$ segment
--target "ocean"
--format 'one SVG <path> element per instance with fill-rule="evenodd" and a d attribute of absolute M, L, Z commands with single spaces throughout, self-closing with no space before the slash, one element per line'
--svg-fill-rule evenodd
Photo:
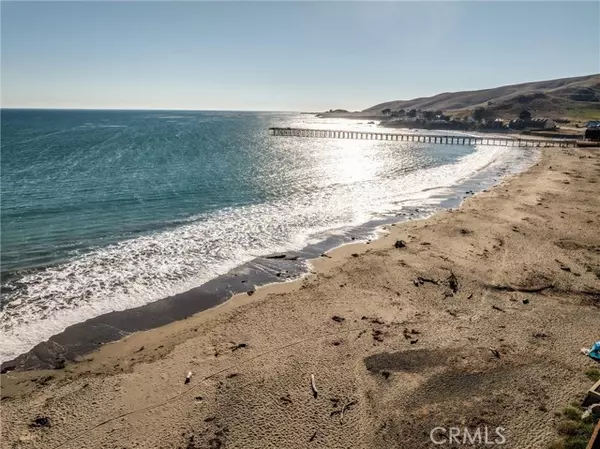
<path fill-rule="evenodd" d="M 317 118 L 310 114 L 265 112 L 10 110 L 1 110 L 1 327 L 3 335 L 0 360 L 11 359 L 73 324 L 112 311 L 132 308 L 192 289 L 259 256 L 303 248 L 334 235 L 350 235 L 356 227 L 384 218 L 395 217 L 408 206 L 423 216 L 439 210 L 445 198 L 470 179 L 488 180 L 476 185 L 487 186 L 501 174 L 514 173 L 533 163 L 534 152 L 507 147 L 429 144 L 425 143 L 277 137 L 268 135 L 269 126 L 325 128 L 378 131 L 378 125 L 364 121 Z"/>

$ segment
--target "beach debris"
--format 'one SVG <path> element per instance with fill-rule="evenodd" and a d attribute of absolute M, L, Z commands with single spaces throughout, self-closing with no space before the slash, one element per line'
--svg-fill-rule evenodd
<path fill-rule="evenodd" d="M 315 431 L 312 435 L 308 441 L 310 442 L 314 441 L 315 437 L 316 439 L 317 433 L 319 431 Z"/>
<path fill-rule="evenodd" d="M 407 340 L 411 340 L 409 343 L 414 344 L 419 341 L 417 340 L 419 339 L 413 340 L 415 335 L 419 335 L 421 333 L 417 330 L 413 329 L 409 330 L 408 328 L 404 328 L 403 333 L 404 338 Z"/>
<path fill-rule="evenodd" d="M 461 232 L 459 233 L 463 235 L 467 235 L 473 232 L 465 228 L 461 228 L 459 232 Z"/>
<path fill-rule="evenodd" d="M 544 285 L 531 287 L 522 287 L 507 285 L 494 285 L 492 284 L 488 286 L 494 290 L 503 291 L 513 292 L 532 293 L 538 293 L 546 289 L 550 289 L 554 287 L 554 283 Z"/>
<path fill-rule="evenodd" d="M 369 317 L 365 316 L 363 316 L 362 315 L 361 320 L 365 321 L 366 320 L 373 324 L 383 325 L 384 323 L 383 321 L 378 318 Z"/>
<path fill-rule="evenodd" d="M 230 350 L 233 352 L 237 351 L 239 349 L 248 348 L 248 344 L 244 343 L 240 343 L 238 344 L 234 344 L 234 346 L 230 347 Z"/>
<path fill-rule="evenodd" d="M 134 352 L 138 353 L 144 350 L 144 346 L 142 346 L 137 350 Z"/>
<path fill-rule="evenodd" d="M 344 417 L 345 412 L 350 410 L 352 407 L 358 403 L 358 401 L 354 400 L 344 404 L 342 408 L 339 410 L 335 410 L 330 413 L 330 417 L 331 417 L 338 414 L 340 415 L 340 422 L 342 422 Z"/>
<path fill-rule="evenodd" d="M 263 257 L 266 259 L 284 259 L 286 258 L 286 254 L 284 253 L 280 253 L 282 254 L 276 254 L 265 256 Z"/>
<path fill-rule="evenodd" d="M 497 305 L 492 305 L 492 308 L 495 310 L 497 310 L 501 312 L 505 312 L 505 310 L 500 307 L 496 306 Z"/>
<path fill-rule="evenodd" d="M 427 278 L 419 276 L 414 280 L 413 281 L 414 285 L 417 286 L 422 285 L 425 283 L 430 283 L 435 285 L 439 285 L 439 281 L 435 280 L 436 279 Z"/>
<path fill-rule="evenodd" d="M 33 419 L 31 423 L 29 425 L 30 428 L 42 428 L 51 427 L 51 422 L 49 417 L 45 416 L 37 416 L 37 417 Z"/>
<path fill-rule="evenodd" d="M 501 356 L 498 350 L 494 348 L 492 348 L 490 347 L 489 349 L 495 357 L 499 359 Z"/>
<path fill-rule="evenodd" d="M 383 337 L 383 332 L 379 330 L 373 330 L 372 333 L 372 338 L 375 340 L 379 342 L 383 342 L 384 338 Z"/>
<path fill-rule="evenodd" d="M 248 296 L 252 296 L 255 292 L 256 291 L 252 289 L 252 290 L 247 291 L 247 294 Z"/>
<path fill-rule="evenodd" d="M 459 289 L 459 285 L 458 280 L 453 271 L 450 271 L 450 275 L 447 279 L 448 285 L 452 291 L 453 293 L 457 293 Z"/>
<path fill-rule="evenodd" d="M 590 349 L 586 348 L 581 349 L 582 353 L 599 362 L 600 362 L 600 340 L 596 342 L 595 342 Z"/>
<path fill-rule="evenodd" d="M 340 417 L 340 421 L 342 421 L 344 416 L 344 414 L 345 412 L 351 410 L 349 409 L 358 403 L 358 401 L 354 400 L 344 405 L 341 411 Z"/>
<path fill-rule="evenodd" d="M 327 258 L 331 258 L 331 256 L 325 253 L 323 253 L 319 256 Z"/>
<path fill-rule="evenodd" d="M 363 331 L 360 331 L 356 338 L 357 339 L 358 339 L 368 331 L 364 330 L 361 330 Z"/>
<path fill-rule="evenodd" d="M 318 395 L 318 391 L 315 382 L 315 378 L 314 374 L 311 374 L 311 387 L 314 399 L 315 397 L 316 399 Z"/>
<path fill-rule="evenodd" d="M 538 333 L 534 333 L 533 336 L 535 338 L 547 338 L 551 335 L 545 333 L 539 332 Z"/>
<path fill-rule="evenodd" d="M 420 245 L 425 246 L 429 246 L 432 244 L 429 242 L 421 242 Z"/>
<path fill-rule="evenodd" d="M 600 407 L 600 403 L 596 403 L 589 406 L 584 412 L 581 417 L 582 420 L 584 420 L 588 418 L 588 417 L 592 415 L 593 409 Z"/>
<path fill-rule="evenodd" d="M 332 320 L 336 322 L 341 323 L 345 321 L 345 318 L 335 315 L 331 317 Z"/>
<path fill-rule="evenodd" d="M 473 293 L 470 293 L 467 297 L 467 299 L 472 299 L 473 295 Z"/>
<path fill-rule="evenodd" d="M 186 378 L 185 379 L 184 384 L 189 384 L 191 380 L 193 374 L 192 371 L 189 371 L 187 374 Z"/>
<path fill-rule="evenodd" d="M 293 402 L 290 397 L 289 393 L 284 396 L 282 396 L 278 399 L 281 401 L 286 404 L 291 404 Z"/>
<path fill-rule="evenodd" d="M 351 256 L 353 257 L 357 257 L 360 255 L 357 253 L 352 253 Z"/>
<path fill-rule="evenodd" d="M 406 242 L 400 239 L 396 241 L 394 247 L 397 249 L 405 248 L 406 246 Z"/>
<path fill-rule="evenodd" d="M 197 396 L 193 399 L 197 402 L 201 402 L 203 399 L 203 397 L 201 396 Z"/>
<path fill-rule="evenodd" d="M 429 283 L 431 283 L 435 285 L 439 285 L 439 283 L 437 280 L 429 278 L 419 277 L 417 279 L 420 284 Z"/>
<path fill-rule="evenodd" d="M 530 299 L 524 298 L 522 301 L 523 304 L 525 305 L 529 304 L 530 301 L 528 300 Z"/>
<path fill-rule="evenodd" d="M 341 409 L 332 411 L 329 416 L 332 417 L 339 414 L 340 416 L 340 422 L 342 422 L 344 417 L 344 414 L 348 411 L 355 405 L 359 402 L 355 400 L 347 402 L 342 406 L 342 408 Z M 334 407 L 337 407 L 339 400 L 336 399 L 334 403 Z M 390 372 L 386 372 L 389 376 Z"/>
<path fill-rule="evenodd" d="M 419 339 L 413 339 L 415 340 L 411 340 L 410 343 L 410 344 L 414 344 L 418 343 Z"/>

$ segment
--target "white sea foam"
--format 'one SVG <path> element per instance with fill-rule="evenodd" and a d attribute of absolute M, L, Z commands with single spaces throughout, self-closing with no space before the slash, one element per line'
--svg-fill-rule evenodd
<path fill-rule="evenodd" d="M 504 147 L 481 146 L 476 151 L 451 164 L 383 179 L 368 175 L 368 170 L 360 171 L 360 178 L 334 184 L 299 195 L 260 204 L 228 209 L 196 217 L 175 228 L 97 249 L 63 264 L 27 274 L 19 282 L 25 286 L 7 305 L 0 317 L 3 333 L 3 343 L 0 349 L 0 359 L 5 360 L 12 358 L 71 325 L 107 312 L 135 307 L 193 288 L 260 255 L 287 250 L 301 249 L 311 241 L 344 228 L 362 224 L 378 216 L 395 212 L 399 202 L 416 205 L 436 202 L 431 198 L 447 188 L 471 177 L 485 168 L 496 167 L 512 172 L 520 170 L 534 159 L 523 152 Z"/>

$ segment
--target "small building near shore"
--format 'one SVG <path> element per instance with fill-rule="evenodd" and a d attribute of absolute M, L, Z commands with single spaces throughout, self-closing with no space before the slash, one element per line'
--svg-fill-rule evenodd
<path fill-rule="evenodd" d="M 521 119 L 510 120 L 509 127 L 513 129 L 524 129 L 528 128 L 537 129 L 552 130 L 557 128 L 556 124 L 553 119 L 543 118 L 536 118 L 532 119 L 527 120 Z"/>

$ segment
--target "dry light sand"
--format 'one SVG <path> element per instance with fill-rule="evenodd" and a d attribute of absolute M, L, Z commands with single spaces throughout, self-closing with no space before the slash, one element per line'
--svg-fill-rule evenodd
<path fill-rule="evenodd" d="M 2 378 L 2 448 L 366 448 L 436 448 L 429 440 L 429 431 L 436 426 L 505 427 L 506 448 L 546 448 L 556 437 L 556 412 L 583 395 L 591 385 L 584 372 L 597 364 L 579 351 L 600 338 L 600 154 L 597 150 L 545 149 L 539 163 L 525 173 L 468 200 L 459 209 L 441 213 L 429 219 L 386 227 L 388 235 L 374 242 L 340 247 L 314 263 L 314 272 L 303 280 L 259 289 L 253 296 L 239 295 L 223 305 L 182 321 L 113 343 L 62 370 L 4 374 Z M 394 248 L 397 238 L 407 243 L 404 248 Z M 183 384 L 188 371 L 194 372 L 190 383 Z M 318 392 L 311 392 L 311 374 Z"/>

